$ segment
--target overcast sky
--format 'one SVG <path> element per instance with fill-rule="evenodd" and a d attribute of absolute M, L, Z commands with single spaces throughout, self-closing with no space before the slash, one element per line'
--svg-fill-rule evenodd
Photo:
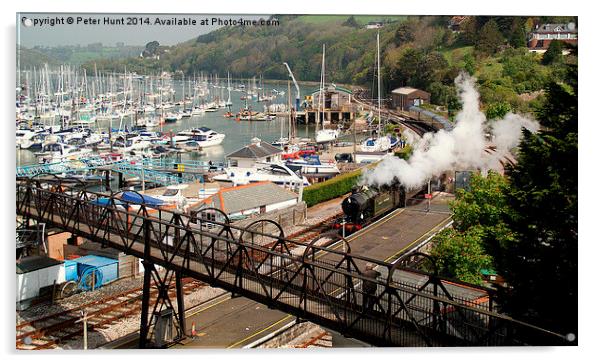
<path fill-rule="evenodd" d="M 17 13 L 17 43 L 27 47 L 32 47 L 37 45 L 46 46 L 69 45 L 84 45 L 100 42 L 106 45 L 114 45 L 118 42 L 122 42 L 128 45 L 144 45 L 149 42 L 155 40 L 164 45 L 173 45 L 193 38 L 219 28 L 219 25 L 201 25 L 202 21 L 208 18 L 233 19 L 257 19 L 262 18 L 267 19 L 270 15 L 250 15 L 186 14 L 170 15 L 146 14 L 129 14 L 75 13 Z M 141 18 L 149 18 L 151 25 L 103 25 L 102 22 L 106 16 L 118 22 L 123 18 L 132 17 Z M 174 18 L 182 20 L 187 19 L 193 19 L 197 21 L 197 26 L 187 25 L 180 26 L 158 25 L 151 24 L 158 18 L 165 20 Z M 78 24 L 66 24 L 70 16 L 77 22 L 77 17 L 81 17 L 82 22 Z M 90 18 L 99 21 L 101 24 L 83 24 L 83 20 Z M 52 27 L 49 22 L 58 19 Z M 35 19 L 40 25 L 32 24 Z M 24 22 L 24 17 L 32 21 Z"/>

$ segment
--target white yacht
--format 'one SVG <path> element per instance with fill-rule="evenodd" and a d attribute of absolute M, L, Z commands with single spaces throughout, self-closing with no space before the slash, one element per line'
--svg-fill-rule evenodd
<path fill-rule="evenodd" d="M 113 143 L 113 147 L 117 149 L 121 152 L 127 152 L 131 151 L 147 149 L 151 146 L 151 142 L 142 138 L 139 136 L 132 136 L 129 135 L 125 136 L 118 136 Z"/>
<path fill-rule="evenodd" d="M 38 159 L 39 163 L 52 163 L 64 161 L 69 160 L 74 160 L 79 158 L 85 156 L 89 155 L 92 151 L 91 149 L 81 148 L 61 143 L 49 143 L 44 145 L 41 151 L 34 154 Z"/>
<path fill-rule="evenodd" d="M 316 156 L 315 158 L 297 159 L 290 159 L 286 161 L 286 166 L 295 171 L 299 170 L 302 175 L 307 174 L 334 175 L 340 174 L 340 171 L 335 161 L 328 162 L 322 161 Z"/>
<path fill-rule="evenodd" d="M 336 129 L 325 129 L 317 130 L 315 136 L 316 142 L 319 143 L 325 143 L 334 141 L 338 138 L 340 134 L 340 130 L 338 128 Z"/>
<path fill-rule="evenodd" d="M 198 146 L 201 148 L 219 145 L 222 143 L 226 135 L 217 132 L 207 127 L 202 127 L 189 130 L 182 131 L 175 135 L 173 139 L 175 143 L 185 143 L 189 141 L 197 142 Z"/>
<path fill-rule="evenodd" d="M 16 133 L 16 146 L 20 148 L 28 148 L 29 146 L 32 142 L 32 140 L 37 134 L 36 132 L 29 130 L 17 130 Z"/>
<path fill-rule="evenodd" d="M 302 184 L 306 186 L 310 185 L 306 177 L 301 177 L 294 172 L 288 167 L 282 163 L 256 163 L 256 166 L 252 168 L 234 167 L 224 168 L 225 174 L 218 175 L 212 178 L 216 181 L 230 182 L 236 185 L 242 185 L 256 182 L 269 181 L 282 186 L 294 188 Z"/>
<path fill-rule="evenodd" d="M 371 137 L 364 140 L 361 144 L 360 148 L 362 152 L 379 152 L 388 151 L 392 147 L 391 143 L 391 139 L 387 136 L 382 136 L 378 137 L 374 136 L 376 137 Z"/>
<path fill-rule="evenodd" d="M 379 33 L 377 33 L 377 50 L 376 54 L 377 60 L 377 71 L 378 107 L 377 111 L 378 117 L 378 131 L 376 135 L 367 139 L 362 142 L 360 148 L 362 152 L 381 152 L 388 151 L 392 146 L 392 139 L 386 135 L 382 135 L 381 100 L 381 90 L 380 57 L 380 40 Z"/>
<path fill-rule="evenodd" d="M 338 128 L 333 130 L 324 128 L 324 121 L 322 121 L 322 128 L 320 129 L 316 128 L 315 138 L 317 143 L 324 143 L 331 142 L 335 140 L 339 137 L 340 131 Z M 325 84 L 325 44 L 323 44 L 322 69 L 321 69 L 320 92 L 318 102 L 318 118 L 320 118 L 319 114 L 325 115 L 325 96 L 324 92 Z M 318 119 L 318 125 L 318 127 L 320 123 Z"/>

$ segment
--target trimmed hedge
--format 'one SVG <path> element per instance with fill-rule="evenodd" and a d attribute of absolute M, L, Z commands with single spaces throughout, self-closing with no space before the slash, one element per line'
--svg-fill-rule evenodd
<path fill-rule="evenodd" d="M 323 182 L 314 184 L 303 189 L 303 199 L 306 203 L 308 207 L 310 207 L 319 203 L 325 201 L 338 197 L 350 192 L 355 185 L 357 185 L 359 179 L 362 173 L 362 169 L 358 169 L 348 173 L 339 175 Z"/>

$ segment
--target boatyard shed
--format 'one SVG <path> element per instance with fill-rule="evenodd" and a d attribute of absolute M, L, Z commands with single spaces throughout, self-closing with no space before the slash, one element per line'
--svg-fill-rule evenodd
<path fill-rule="evenodd" d="M 27 256 L 16 262 L 16 300 L 18 304 L 38 297 L 41 289 L 55 284 L 59 284 L 65 281 L 65 270 L 62 262 L 45 256 Z"/>
<path fill-rule="evenodd" d="M 323 99 L 319 89 L 312 91 L 310 96 L 311 106 L 306 109 L 305 116 L 305 123 L 318 123 L 317 120 L 322 120 L 325 124 L 336 123 L 343 120 L 353 120 L 355 111 L 352 100 L 352 96 L 353 92 L 349 89 L 332 84 L 323 88 Z M 324 103 L 322 105 L 322 99 Z"/>
<path fill-rule="evenodd" d="M 226 213 L 229 218 L 237 218 L 249 215 L 265 213 L 286 208 L 297 204 L 298 195 L 291 191 L 281 187 L 271 182 L 265 181 L 221 189 L 214 195 L 207 198 L 199 203 L 198 205 L 191 208 L 191 213 L 198 212 L 207 207 L 220 209 Z"/>
<path fill-rule="evenodd" d="M 256 162 L 272 162 L 281 160 L 281 154 L 282 150 L 270 144 L 260 140 L 261 139 L 254 138 L 250 144 L 226 156 L 229 166 L 233 167 L 252 168 Z"/>
<path fill-rule="evenodd" d="M 394 108 L 408 111 L 407 110 L 411 107 L 414 106 L 420 106 L 425 103 L 430 103 L 430 93 L 417 89 L 409 87 L 401 87 L 392 91 L 392 104 Z"/>

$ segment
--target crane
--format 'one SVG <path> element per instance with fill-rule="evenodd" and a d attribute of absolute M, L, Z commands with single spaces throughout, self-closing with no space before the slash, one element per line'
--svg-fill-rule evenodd
<path fill-rule="evenodd" d="M 292 79 L 295 86 L 297 92 L 296 96 L 295 107 L 295 111 L 298 111 L 300 107 L 300 90 L 297 82 L 289 66 L 286 62 L 282 63 L 285 65 L 288 71 L 290 76 Z"/>

